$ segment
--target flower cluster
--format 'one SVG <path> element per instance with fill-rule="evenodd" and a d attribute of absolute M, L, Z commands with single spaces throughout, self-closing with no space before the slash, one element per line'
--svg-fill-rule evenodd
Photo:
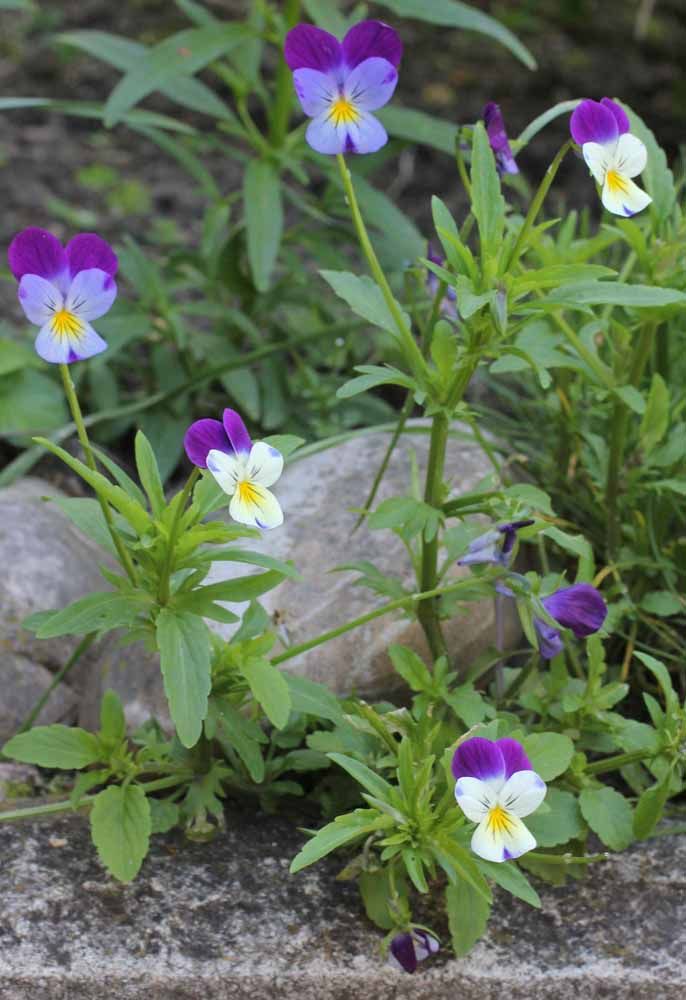
<path fill-rule="evenodd" d="M 278 501 L 268 488 L 278 480 L 283 470 L 283 455 L 265 442 L 252 442 L 244 423 L 237 411 L 226 408 L 221 421 L 207 417 L 194 422 L 185 433 L 184 447 L 189 460 L 200 469 L 207 468 L 223 491 L 232 498 L 229 510 L 231 517 L 240 523 L 265 529 L 277 527 L 283 523 L 283 514 Z"/>
<path fill-rule="evenodd" d="M 540 776 L 534 772 L 522 745 L 514 739 L 506 738 L 493 741 L 480 737 L 473 737 L 458 746 L 452 758 L 452 773 L 456 780 L 455 795 L 458 804 L 467 818 L 478 824 L 472 836 L 471 847 L 475 854 L 488 861 L 501 862 L 516 858 L 536 847 L 536 840 L 521 819 L 535 811 L 545 798 L 547 788 Z"/>
<path fill-rule="evenodd" d="M 352 27 L 341 42 L 328 32 L 311 25 L 299 24 L 287 34 L 284 53 L 287 64 L 293 72 L 294 87 L 304 113 L 312 119 L 307 129 L 306 140 L 312 148 L 323 154 L 372 153 L 384 146 L 389 138 L 383 125 L 370 113 L 384 106 L 390 99 L 396 87 L 403 46 L 396 32 L 380 21 L 364 21 Z"/>
<path fill-rule="evenodd" d="M 642 173 L 647 164 L 647 151 L 643 142 L 631 133 L 628 116 L 620 105 L 605 96 L 600 102 L 587 99 L 581 101 L 571 116 L 570 129 L 574 142 L 581 147 L 583 158 L 601 189 L 601 200 L 606 209 L 616 215 L 631 216 L 639 212 L 652 202 L 651 197 L 637 186 L 632 179 Z"/>
<path fill-rule="evenodd" d="M 55 236 L 44 230 L 33 227 L 24 230 L 14 237 L 8 251 L 9 266 L 19 284 L 18 295 L 23 311 L 30 322 L 40 327 L 35 343 L 35 348 L 40 357 L 51 363 L 70 363 L 91 357 L 105 351 L 107 344 L 89 323 L 107 313 L 116 298 L 117 289 L 114 277 L 119 262 L 112 248 L 97 235 L 90 233 L 78 234 L 64 247 Z"/>

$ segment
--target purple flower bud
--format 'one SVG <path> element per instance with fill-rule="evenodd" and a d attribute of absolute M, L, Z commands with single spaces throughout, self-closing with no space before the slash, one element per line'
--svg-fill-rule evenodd
<path fill-rule="evenodd" d="M 539 651 L 542 657 L 548 660 L 553 658 L 563 651 L 563 644 L 561 636 L 558 630 L 541 619 L 534 618 L 533 623 L 537 634 Z"/>
<path fill-rule="evenodd" d="M 546 611 L 562 626 L 571 630 L 577 638 L 584 638 L 598 631 L 602 626 L 607 614 L 607 607 L 600 593 L 589 584 L 582 583 L 559 589 L 541 601 Z M 559 654 L 564 649 L 559 630 L 538 618 L 534 618 L 534 626 L 537 632 L 539 651 L 544 658 L 549 659 Z"/>
<path fill-rule="evenodd" d="M 531 518 L 501 525 L 479 536 L 470 543 L 467 554 L 458 560 L 458 565 L 482 564 L 487 563 L 505 566 L 509 564 L 519 529 L 530 526 L 535 522 Z"/>
<path fill-rule="evenodd" d="M 486 128 L 490 145 L 496 160 L 496 167 L 501 177 L 504 173 L 513 174 L 519 173 L 509 142 L 500 108 L 495 102 L 488 102 L 483 111 L 483 118 Z"/>
<path fill-rule="evenodd" d="M 410 932 L 404 932 L 395 936 L 391 942 L 389 960 L 397 968 L 411 974 L 416 971 L 418 963 L 425 960 L 429 955 L 436 954 L 439 950 L 439 941 L 425 931 L 418 929 L 414 929 Z"/>

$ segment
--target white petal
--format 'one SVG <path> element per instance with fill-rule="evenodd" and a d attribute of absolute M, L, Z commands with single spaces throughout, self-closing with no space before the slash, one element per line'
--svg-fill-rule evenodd
<path fill-rule="evenodd" d="M 604 145 L 593 142 L 589 142 L 582 145 L 582 153 L 585 161 L 596 181 L 601 185 L 604 183 L 607 170 L 610 168 L 614 160 L 614 155 L 615 143 Z"/>
<path fill-rule="evenodd" d="M 90 268 L 77 273 L 72 281 L 66 296 L 65 309 L 84 320 L 93 320 L 102 316 L 110 309 L 117 295 L 117 287 L 114 278 L 108 273 L 97 268 Z"/>
<path fill-rule="evenodd" d="M 294 87 L 304 113 L 312 118 L 327 111 L 331 104 L 339 94 L 338 83 L 333 75 L 310 68 L 300 67 L 293 72 Z"/>
<path fill-rule="evenodd" d="M 496 804 L 497 798 L 495 791 L 485 782 L 479 779 L 471 777 L 460 777 L 456 783 L 455 790 L 456 801 L 468 819 L 479 823 L 487 815 L 492 806 Z"/>
<path fill-rule="evenodd" d="M 647 162 L 647 150 L 642 141 L 630 133 L 624 133 L 618 139 L 614 157 L 616 170 L 621 174 L 630 178 L 637 176 L 644 170 Z"/>
<path fill-rule="evenodd" d="M 611 170 L 607 174 L 601 197 L 602 203 L 607 210 L 614 214 L 626 217 L 630 217 L 641 211 L 651 203 L 652 198 L 635 184 L 629 177 L 621 175 Z"/>
<path fill-rule="evenodd" d="M 283 523 L 283 514 L 280 506 L 275 496 L 265 487 L 247 480 L 242 480 L 238 485 L 232 499 L 229 510 L 230 514 L 237 522 L 266 529 L 277 527 Z"/>
<path fill-rule="evenodd" d="M 247 464 L 247 476 L 251 481 L 266 487 L 273 485 L 282 474 L 284 461 L 280 452 L 264 442 L 256 442 L 252 447 Z"/>
<path fill-rule="evenodd" d="M 51 321 L 44 324 L 40 330 L 34 344 L 36 351 L 41 358 L 50 363 L 67 363 L 70 352 L 70 345 L 67 338 L 57 337 L 53 334 Z"/>
<path fill-rule="evenodd" d="M 69 361 L 83 360 L 98 354 L 107 349 L 107 343 L 87 322 L 81 321 L 79 334 L 69 336 L 69 346 L 70 350 L 68 360 Z"/>
<path fill-rule="evenodd" d="M 528 815 L 536 810 L 545 797 L 547 789 L 542 779 L 533 770 L 524 770 L 513 773 L 508 780 L 499 795 L 498 800 L 502 807 L 516 816 L 523 817 Z"/>
<path fill-rule="evenodd" d="M 486 860 L 497 862 L 501 862 L 518 857 L 536 847 L 536 840 L 520 819 L 511 813 L 504 813 L 505 819 L 500 821 L 493 822 L 493 816 L 490 812 L 481 822 L 474 832 L 471 842 L 471 847 L 474 853 Z"/>
<path fill-rule="evenodd" d="M 208 453 L 206 461 L 207 467 L 222 490 L 229 496 L 234 495 L 239 477 L 244 473 L 244 461 L 233 455 L 212 448 Z"/>
<path fill-rule="evenodd" d="M 20 281 L 18 291 L 19 301 L 25 314 L 31 323 L 42 325 L 47 322 L 54 313 L 63 307 L 63 296 L 57 287 L 51 282 L 38 275 L 32 274 L 24 274 Z"/>

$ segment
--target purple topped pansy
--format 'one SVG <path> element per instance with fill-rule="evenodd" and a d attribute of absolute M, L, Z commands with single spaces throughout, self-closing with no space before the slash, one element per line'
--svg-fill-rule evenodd
<path fill-rule="evenodd" d="M 427 932 L 418 928 L 413 928 L 412 931 L 404 932 L 395 935 L 391 942 L 389 952 L 389 960 L 391 964 L 402 971 L 411 974 L 415 972 L 419 963 L 439 951 L 439 943 L 437 939 Z"/>
<path fill-rule="evenodd" d="M 118 264 L 117 257 L 111 247 L 97 235 L 88 233 L 76 235 L 65 248 L 53 234 L 31 226 L 14 237 L 8 251 L 9 267 L 19 283 L 18 296 L 23 310 L 30 322 L 40 327 L 35 343 L 36 352 L 46 361 L 53 363 L 69 363 L 91 357 L 104 351 L 107 345 L 88 322 L 103 316 L 113 304 L 118 290 L 114 279 Z"/>
<path fill-rule="evenodd" d="M 549 615 L 562 626 L 571 630 L 577 638 L 586 638 L 600 629 L 607 615 L 607 605 L 598 590 L 589 584 L 579 583 L 556 591 L 552 594 L 542 599 L 541 603 Z M 539 650 L 543 658 L 550 659 L 562 651 L 563 645 L 559 631 L 553 626 L 539 618 L 534 617 L 534 624 L 537 634 Z"/>
<path fill-rule="evenodd" d="M 505 523 L 479 536 L 470 543 L 466 554 L 458 560 L 458 565 L 467 565 L 485 563 L 507 566 L 511 560 L 517 536 L 517 531 L 535 523 L 531 518 L 518 521 Z"/>
<path fill-rule="evenodd" d="M 372 153 L 384 146 L 388 138 L 385 128 L 370 112 L 383 107 L 390 99 L 395 89 L 402 52 L 402 44 L 395 30 L 380 21 L 364 21 L 352 27 L 341 42 L 324 30 L 308 24 L 297 25 L 286 36 L 284 53 L 287 64 L 292 71 L 295 89 L 303 111 L 312 119 L 307 129 L 306 138 L 310 146 L 320 153 L 332 155 L 342 153 Z"/>
<path fill-rule="evenodd" d="M 506 173 L 516 175 L 519 171 L 512 152 L 499 105 L 490 101 L 483 109 L 483 120 L 486 127 L 489 143 L 494 154 L 498 172 L 501 176 Z"/>
<path fill-rule="evenodd" d="M 457 802 L 466 817 L 478 824 L 472 836 L 471 847 L 476 855 L 490 861 L 501 862 L 518 857 L 536 847 L 536 841 L 521 819 L 535 811 L 542 802 L 546 793 L 546 786 L 540 776 L 534 772 L 522 745 L 511 737 L 493 741 L 480 737 L 473 737 L 460 744 L 455 751 L 452 762 L 452 773 L 456 779 L 455 794 Z"/>
<path fill-rule="evenodd" d="M 237 412 L 227 408 L 223 413 L 222 422 L 207 417 L 194 422 L 188 429 L 184 438 L 184 447 L 191 462 L 199 468 L 208 469 L 222 490 L 232 498 L 229 511 L 234 520 L 240 523 L 265 529 L 280 526 L 283 521 L 283 514 L 277 499 L 268 488 L 278 480 L 283 470 L 283 455 L 265 442 L 257 442 L 253 444 L 243 421 Z"/>
<path fill-rule="evenodd" d="M 630 132 L 630 124 L 627 114 L 619 104 L 604 96 L 600 102 L 588 99 L 582 100 L 575 109 L 570 120 L 570 129 L 573 140 L 581 147 L 583 156 L 593 176 L 601 188 L 601 200 L 607 210 L 620 216 L 632 216 L 647 206 L 652 200 L 650 196 L 639 188 L 632 180 L 644 170 L 647 162 L 647 151 L 644 143 Z"/>

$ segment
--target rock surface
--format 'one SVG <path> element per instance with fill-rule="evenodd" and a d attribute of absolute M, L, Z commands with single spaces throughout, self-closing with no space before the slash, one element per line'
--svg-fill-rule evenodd
<path fill-rule="evenodd" d="M 686 838 L 663 836 L 594 866 L 591 877 L 562 889 L 541 888 L 542 910 L 500 895 L 486 936 L 463 960 L 448 959 L 448 945 L 413 976 L 393 970 L 378 955 L 382 935 L 365 918 L 354 886 L 334 880 L 342 859 L 329 860 L 291 877 L 287 868 L 303 837 L 287 822 L 245 811 L 228 817 L 228 830 L 210 845 L 185 843 L 177 836 L 157 837 L 137 881 L 126 887 L 111 883 L 99 865 L 84 820 L 78 817 L 28 826 L 0 826 L 0 864 L 4 882 L 0 916 L 0 997 L 4 1000 L 284 1000 L 456 1000 L 493 1000 L 504 995 L 510 1000 L 681 1000 L 686 993 L 686 898 L 683 875 L 686 865 Z"/>
<path fill-rule="evenodd" d="M 364 524 L 351 535 L 358 516 L 354 511 L 363 507 L 375 473 L 381 463 L 391 435 L 385 433 L 370 433 L 291 464 L 274 488 L 285 513 L 284 525 L 249 546 L 282 559 L 294 559 L 303 580 L 287 580 L 259 600 L 278 619 L 289 644 L 298 644 L 357 617 L 390 600 L 354 583 L 358 573 L 330 573 L 334 566 L 362 560 L 372 561 L 383 574 L 399 576 L 404 584 L 414 588 L 414 574 L 402 542 L 389 530 L 370 531 Z M 391 643 L 404 643 L 429 659 L 428 650 L 421 627 L 396 613 L 375 620 L 283 664 L 287 670 L 326 684 L 341 695 L 354 691 L 365 699 L 394 694 L 404 683 L 394 671 L 386 650 Z M 458 668 L 466 666 L 496 642 L 493 602 L 489 600 L 463 605 L 463 611 L 444 625 L 449 650 Z M 465 428 L 456 427 L 446 454 L 446 478 L 452 480 L 454 496 L 473 490 L 494 469 L 486 455 Z M 415 453 L 421 479 L 428 455 L 429 439 L 420 421 L 410 423 L 416 432 L 405 434 L 396 446 L 374 505 L 392 496 L 408 494 L 411 478 L 411 452 Z M 511 646 L 521 633 L 512 602 L 505 602 L 505 644 Z M 229 563 L 214 563 L 210 579 L 214 582 L 252 570 Z M 212 624 L 222 634 L 229 636 L 233 627 Z M 469 575 L 467 568 L 452 575 Z"/>

